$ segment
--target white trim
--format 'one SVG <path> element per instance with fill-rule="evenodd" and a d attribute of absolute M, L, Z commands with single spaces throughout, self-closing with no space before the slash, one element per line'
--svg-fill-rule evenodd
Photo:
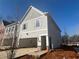
<path fill-rule="evenodd" d="M 48 36 L 48 34 L 40 34 L 42 35 L 38 35 L 41 36 Z"/>
<path fill-rule="evenodd" d="M 49 46 L 49 36 L 47 34 L 46 39 L 46 46 Z"/>
<path fill-rule="evenodd" d="M 41 14 L 45 14 L 43 12 L 36 8 L 32 6 L 31 6 L 33 9 Z"/>
<path fill-rule="evenodd" d="M 41 37 L 40 35 L 37 39 L 37 45 L 38 47 L 41 46 Z"/>
<path fill-rule="evenodd" d="M 21 17 L 20 23 L 24 20 L 26 16 L 32 7 L 30 6 L 27 10 L 22 18 Z"/>

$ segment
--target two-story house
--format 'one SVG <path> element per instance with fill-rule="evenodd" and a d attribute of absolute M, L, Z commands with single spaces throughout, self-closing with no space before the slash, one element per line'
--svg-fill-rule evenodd
<path fill-rule="evenodd" d="M 26 48 L 31 47 L 36 47 L 43 50 L 43 49 L 47 49 L 60 47 L 61 41 L 61 32 L 58 26 L 53 19 L 48 13 L 49 12 L 43 12 L 32 6 L 30 6 L 23 17 L 20 22 L 19 34 L 18 41 L 18 47 L 28 47 Z"/>

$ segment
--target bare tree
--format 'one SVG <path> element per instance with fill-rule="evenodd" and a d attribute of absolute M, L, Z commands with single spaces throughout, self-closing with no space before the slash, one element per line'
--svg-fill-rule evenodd
<path fill-rule="evenodd" d="M 15 27 L 13 40 L 11 51 L 10 59 L 14 59 L 15 53 L 16 44 L 17 38 L 17 23 L 16 21 Z"/>
<path fill-rule="evenodd" d="M 65 31 L 65 33 L 62 37 L 63 43 L 68 43 L 69 37 L 69 36 Z"/>
<path fill-rule="evenodd" d="M 19 12 L 19 7 L 20 6 L 16 5 L 16 13 L 17 13 L 16 17 L 17 21 L 16 20 L 15 27 L 14 34 L 12 47 L 11 52 L 10 59 L 14 59 L 15 53 L 16 49 L 15 51 L 17 40 L 17 30 L 18 26 L 17 28 L 18 25 L 17 25 L 19 18 L 19 14 L 18 16 Z"/>

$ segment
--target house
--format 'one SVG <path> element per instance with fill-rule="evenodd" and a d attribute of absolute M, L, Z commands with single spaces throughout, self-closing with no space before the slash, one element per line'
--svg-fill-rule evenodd
<path fill-rule="evenodd" d="M 37 48 L 42 50 L 47 49 L 56 48 L 60 47 L 61 43 L 61 31 L 58 26 L 53 19 L 47 12 L 43 12 L 32 6 L 30 6 L 23 17 L 20 22 L 19 34 L 18 39 L 18 47 L 27 47 L 28 48 L 33 47 L 37 47 Z"/>
<path fill-rule="evenodd" d="M 9 22 L 2 20 L 0 22 L 0 47 L 2 44 L 4 39 L 5 27 L 5 26 L 9 24 Z"/>
<path fill-rule="evenodd" d="M 15 39 L 15 36 L 16 36 L 16 39 L 18 37 L 17 35 L 18 35 L 18 22 L 16 23 L 15 22 L 10 24 L 5 27 L 4 42 L 3 42 L 3 46 L 12 46 Z M 16 34 L 15 31 L 16 31 Z M 17 27 L 16 26 L 17 26 Z M 17 28 L 17 29 L 16 29 Z M 17 42 L 17 41 L 16 42 Z"/>

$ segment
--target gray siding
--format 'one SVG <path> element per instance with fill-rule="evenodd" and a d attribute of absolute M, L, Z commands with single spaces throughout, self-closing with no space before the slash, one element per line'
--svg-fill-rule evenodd
<path fill-rule="evenodd" d="M 21 48 L 25 47 L 28 48 L 37 47 L 37 38 L 28 38 L 24 39 L 20 39 L 19 43 L 19 47 L 23 47 Z"/>
<path fill-rule="evenodd" d="M 56 24 L 54 23 L 52 18 L 49 16 L 48 17 L 48 34 L 50 38 L 51 36 L 51 42 L 52 48 L 56 48 L 60 47 L 61 41 L 61 33 L 59 29 L 58 29 Z"/>

